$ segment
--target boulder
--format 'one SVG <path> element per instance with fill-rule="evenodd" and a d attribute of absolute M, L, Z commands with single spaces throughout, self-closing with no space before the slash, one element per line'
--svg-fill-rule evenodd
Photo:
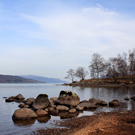
<path fill-rule="evenodd" d="M 44 110 L 38 110 L 34 113 L 36 113 L 38 117 L 42 117 L 48 115 L 48 114 L 49 113 Z"/>
<path fill-rule="evenodd" d="M 131 99 L 135 100 L 135 96 L 134 96 L 129 99 Z"/>
<path fill-rule="evenodd" d="M 119 106 L 118 100 L 116 99 L 113 100 L 109 102 L 109 106 L 112 106 L 110 107 L 115 106 Z"/>
<path fill-rule="evenodd" d="M 127 97 L 123 100 L 129 100 L 129 98 Z"/>
<path fill-rule="evenodd" d="M 56 107 L 56 105 L 54 105 L 54 103 L 51 99 L 50 102 L 50 107 Z"/>
<path fill-rule="evenodd" d="M 48 95 L 46 94 L 39 94 L 35 100 L 34 99 L 33 105 L 32 105 L 34 109 L 38 110 L 39 109 L 44 109 L 50 105 L 49 98 L 48 100 Z"/>
<path fill-rule="evenodd" d="M 55 104 L 58 98 L 57 97 L 53 97 L 49 99 L 52 100 L 54 104 Z"/>
<path fill-rule="evenodd" d="M 50 109 L 49 113 L 54 116 L 58 116 L 59 112 L 59 110 L 53 110 L 55 109 L 51 110 Z"/>
<path fill-rule="evenodd" d="M 101 100 L 101 101 L 100 105 L 103 106 L 107 106 L 107 103 L 106 102 Z"/>
<path fill-rule="evenodd" d="M 24 100 L 25 98 L 21 95 L 23 94 L 18 94 L 15 98 L 18 100 Z"/>
<path fill-rule="evenodd" d="M 79 104 L 80 100 L 79 96 L 74 92 L 70 91 L 61 91 L 57 101 L 55 102 L 58 104 L 63 105 L 76 106 Z"/>
<path fill-rule="evenodd" d="M 33 98 L 28 98 L 27 100 L 26 98 L 25 104 L 31 106 L 33 103 L 35 99 Z"/>
<path fill-rule="evenodd" d="M 13 102 L 17 100 L 13 98 L 9 98 L 4 100 L 6 101 L 4 102 Z"/>
<path fill-rule="evenodd" d="M 78 104 L 76 108 L 81 107 L 83 107 L 83 109 L 93 109 L 97 108 L 97 106 L 93 104 L 89 103 L 91 102 L 86 103 L 88 102 L 85 102 Z"/>
<path fill-rule="evenodd" d="M 58 105 L 56 108 L 56 110 L 63 111 L 68 111 L 69 109 L 69 108 L 63 105 Z"/>
<path fill-rule="evenodd" d="M 98 101 L 94 98 L 90 98 L 89 101 L 90 103 L 95 104 L 96 104 L 96 101 Z"/>
<path fill-rule="evenodd" d="M 81 111 L 83 111 L 84 107 L 80 106 L 78 106 L 77 105 L 76 110 Z"/>
<path fill-rule="evenodd" d="M 37 118 L 37 116 L 34 111 L 30 110 L 32 109 L 25 108 L 21 108 L 23 109 L 18 109 L 14 111 L 14 113 L 12 117 L 14 120 L 23 120 L 28 119 Z"/>
<path fill-rule="evenodd" d="M 76 109 L 71 109 L 70 108 L 69 113 L 75 113 L 76 111 Z"/>
<path fill-rule="evenodd" d="M 22 103 L 17 107 L 23 108 L 25 105 L 26 104 Z"/>
<path fill-rule="evenodd" d="M 29 105 L 25 105 L 24 108 L 29 108 Z"/>

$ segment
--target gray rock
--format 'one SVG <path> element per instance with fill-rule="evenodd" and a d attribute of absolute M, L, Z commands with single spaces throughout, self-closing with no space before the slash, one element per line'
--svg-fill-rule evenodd
<path fill-rule="evenodd" d="M 32 105 L 34 109 L 39 110 L 39 109 L 43 109 L 47 108 L 50 104 L 48 97 L 48 95 L 46 94 L 39 94 L 35 100 L 34 99 L 33 105 Z"/>
<path fill-rule="evenodd" d="M 28 119 L 37 118 L 37 116 L 34 111 L 30 110 L 32 109 L 25 108 L 21 108 L 23 109 L 18 109 L 14 111 L 14 113 L 12 117 L 14 120 L 23 120 Z"/>
<path fill-rule="evenodd" d="M 79 96 L 75 93 L 71 91 L 61 91 L 57 101 L 56 102 L 57 104 L 64 105 L 75 106 L 79 104 L 80 100 Z"/>

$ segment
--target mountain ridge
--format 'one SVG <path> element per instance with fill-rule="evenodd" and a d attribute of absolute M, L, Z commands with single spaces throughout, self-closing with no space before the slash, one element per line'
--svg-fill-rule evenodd
<path fill-rule="evenodd" d="M 21 77 L 28 79 L 30 79 L 43 82 L 48 83 L 67 83 L 67 81 L 64 81 L 57 78 L 52 78 L 46 77 L 35 75 L 18 75 Z"/>

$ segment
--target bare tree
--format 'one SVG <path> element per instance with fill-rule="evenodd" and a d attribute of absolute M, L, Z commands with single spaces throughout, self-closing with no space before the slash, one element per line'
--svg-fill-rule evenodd
<path fill-rule="evenodd" d="M 121 54 L 123 55 L 118 54 L 117 59 L 117 63 L 116 63 L 118 67 L 118 71 L 120 76 L 124 78 L 126 76 L 128 80 L 128 74 L 129 68 L 128 63 L 127 59 L 128 61 L 127 56 L 127 54 L 125 53 Z"/>
<path fill-rule="evenodd" d="M 69 71 L 67 71 L 67 77 L 66 75 L 65 79 L 69 79 L 73 81 L 72 82 L 74 81 L 75 73 L 74 74 L 74 69 L 69 69 Z"/>
<path fill-rule="evenodd" d="M 118 70 L 118 64 L 117 66 L 118 59 L 116 58 L 110 58 L 108 62 L 106 63 L 107 71 L 107 75 L 106 76 L 111 77 L 115 80 L 113 81 L 116 82 L 118 78 L 119 75 Z"/>
<path fill-rule="evenodd" d="M 82 80 L 84 80 L 88 73 L 84 68 L 85 67 L 78 67 L 78 69 L 76 71 L 75 76 L 76 76 Z"/>
<path fill-rule="evenodd" d="M 129 73 L 131 78 L 132 80 L 132 78 L 135 73 L 135 48 L 133 51 L 129 51 Z"/>
<path fill-rule="evenodd" d="M 96 53 L 95 52 L 92 56 L 92 61 L 91 61 L 89 66 L 91 74 L 91 76 L 95 78 L 96 75 L 97 80 L 99 78 L 99 74 L 103 72 L 105 69 L 104 59 L 100 54 Z"/>

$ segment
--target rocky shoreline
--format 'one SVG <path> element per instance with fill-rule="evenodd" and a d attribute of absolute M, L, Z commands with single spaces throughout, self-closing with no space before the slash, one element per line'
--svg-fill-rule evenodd
<path fill-rule="evenodd" d="M 12 115 L 13 120 L 21 120 L 32 119 L 46 116 L 51 115 L 55 116 L 59 116 L 64 119 L 65 118 L 69 118 L 76 117 L 80 112 L 81 114 L 83 110 L 94 109 L 96 110 L 97 107 L 103 106 L 107 106 L 107 104 L 111 107 L 118 107 L 119 105 L 119 101 L 116 99 L 113 100 L 108 103 L 107 103 L 104 101 L 99 99 L 91 98 L 89 100 L 85 100 L 81 101 L 80 100 L 79 96 L 75 93 L 71 91 L 61 91 L 58 98 L 57 97 L 53 97 L 49 99 L 47 94 L 39 94 L 36 98 L 30 98 L 26 99 L 22 96 L 24 95 L 19 94 L 16 96 L 12 96 L 8 98 L 5 99 L 6 102 L 21 102 L 18 107 L 21 108 L 16 110 L 15 109 L 13 116 Z M 126 100 L 129 100 L 128 96 L 127 98 L 126 96 Z M 134 99 L 135 97 L 131 97 Z"/>
<path fill-rule="evenodd" d="M 88 116 L 84 116 L 76 118 L 68 119 L 64 121 L 59 121 L 55 124 L 62 127 L 66 127 L 65 128 L 61 128 L 45 129 L 41 129 L 31 132 L 31 135 L 53 135 L 135 135 L 135 111 L 127 111 L 123 112 L 105 112 L 99 113 L 96 115 Z"/>
<path fill-rule="evenodd" d="M 49 99 L 47 94 L 40 94 L 35 98 L 31 98 L 25 99 L 20 93 L 16 96 L 12 96 L 8 98 L 4 97 L 6 102 L 20 102 L 19 106 L 18 106 L 20 109 L 15 110 L 12 117 L 14 123 L 16 123 L 22 125 L 28 125 L 29 122 L 33 123 L 37 120 L 41 122 L 46 122 L 51 118 L 51 114 L 53 116 L 60 116 L 61 119 L 71 118 L 73 119 L 67 120 L 65 120 L 65 123 L 61 122 L 57 123 L 61 126 L 64 126 L 68 128 L 60 129 L 62 128 L 55 129 L 41 130 L 31 133 L 34 134 L 38 134 L 38 132 L 40 132 L 44 134 L 55 133 L 55 132 L 65 134 L 66 130 L 66 134 L 80 130 L 80 128 L 84 128 L 84 124 L 86 128 L 87 127 L 86 123 L 91 125 L 90 121 L 92 120 L 95 121 L 100 115 L 104 116 L 104 115 L 109 117 L 109 118 L 110 119 L 116 114 L 120 115 L 127 114 L 131 115 L 134 111 L 123 112 L 118 113 L 118 112 L 111 113 L 100 113 L 100 114 L 87 117 L 84 116 L 79 118 L 73 118 L 75 117 L 79 115 L 79 113 L 83 113 L 84 110 L 92 110 L 92 109 L 96 110 L 97 107 L 103 106 L 118 107 L 120 102 L 116 99 L 115 99 L 107 103 L 104 101 L 99 99 L 91 98 L 89 100 L 85 100 L 81 101 L 80 100 L 79 96 L 75 93 L 71 91 L 61 91 L 58 98 L 57 97 L 53 97 Z M 135 96 L 131 97 L 125 97 L 125 100 L 135 100 Z M 133 122 L 131 121 L 134 125 L 134 120 L 133 118 Z M 71 123 L 69 122 L 73 122 L 73 124 Z M 108 115 L 108 114 L 110 115 L 110 117 Z M 80 123 L 80 125 L 77 124 Z M 82 127 L 79 126 L 81 125 Z M 95 130 L 94 133 L 95 135 Z"/>

